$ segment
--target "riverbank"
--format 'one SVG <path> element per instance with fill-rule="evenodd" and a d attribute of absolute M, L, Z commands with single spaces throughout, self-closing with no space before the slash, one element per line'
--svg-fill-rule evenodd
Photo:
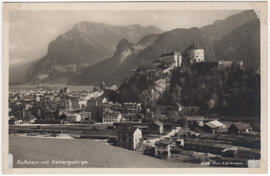
<path fill-rule="evenodd" d="M 16 168 L 82 168 L 80 167 L 89 168 L 163 168 L 180 168 L 201 167 L 200 165 L 196 164 L 173 162 L 166 161 L 143 155 L 134 151 L 129 150 L 122 148 L 109 145 L 104 142 L 100 142 L 88 139 L 67 139 L 47 138 L 25 137 L 27 136 L 9 135 L 9 151 L 13 156 L 13 167 Z"/>
<path fill-rule="evenodd" d="M 18 85 L 9 85 L 9 89 L 14 91 L 29 90 L 38 89 L 42 87 L 47 87 L 51 89 L 59 90 L 61 88 L 67 87 L 71 90 L 69 91 L 89 91 L 91 92 L 93 90 L 94 86 L 90 85 L 74 85 L 58 84 L 20 84 Z"/>
<path fill-rule="evenodd" d="M 46 134 L 51 135 L 68 134 L 74 136 L 85 138 L 102 139 L 108 139 L 116 136 L 114 135 L 115 131 L 111 129 L 107 129 L 107 126 L 103 124 L 22 124 L 20 125 L 10 125 L 9 128 L 9 133 L 12 134 L 33 134 L 33 136 L 38 135 L 42 135 Z"/>

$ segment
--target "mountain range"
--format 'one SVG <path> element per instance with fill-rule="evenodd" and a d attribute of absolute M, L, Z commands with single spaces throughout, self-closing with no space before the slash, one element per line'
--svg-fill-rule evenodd
<path fill-rule="evenodd" d="M 109 84 L 121 84 L 125 79 L 133 74 L 132 70 L 141 65 L 145 65 L 150 64 L 163 53 L 175 50 L 182 52 L 195 41 L 200 44 L 201 47 L 205 49 L 205 57 L 207 61 L 224 60 L 243 60 L 247 67 L 251 67 L 253 69 L 259 69 L 260 63 L 260 27 L 259 20 L 254 12 L 255 11 L 244 11 L 244 12 L 231 16 L 224 20 L 220 20 L 211 25 L 200 28 L 180 29 L 171 30 L 155 36 L 155 37 L 150 40 L 149 45 L 145 45 L 144 49 L 137 51 L 132 50 L 132 44 L 125 41 L 126 44 L 119 43 L 114 56 L 102 62 L 93 65 L 84 70 L 83 72 L 70 78 L 68 82 L 70 84 L 94 84 L 102 80 Z M 121 53 L 125 54 L 128 48 L 130 52 L 128 55 L 121 55 Z M 119 62 L 120 57 L 123 61 L 123 56 L 125 56 L 125 62 Z"/>
<path fill-rule="evenodd" d="M 125 79 L 133 74 L 133 70 L 139 66 L 151 64 L 155 60 L 163 53 L 175 50 L 182 52 L 195 41 L 205 50 L 205 57 L 207 61 L 222 60 L 243 60 L 246 66 L 256 70 L 260 68 L 260 23 L 255 12 L 251 9 L 229 17 L 223 20 L 219 20 L 210 25 L 205 26 L 201 28 L 177 29 L 163 32 L 158 28 L 153 26 L 143 27 L 139 25 L 123 26 L 113 26 L 104 24 L 88 22 L 84 22 L 74 25 L 73 29 L 61 35 L 49 44 L 48 49 L 48 54 L 30 66 L 27 72 L 26 81 L 32 83 L 41 81 L 47 83 L 64 83 L 76 85 L 92 85 L 104 81 L 108 84 L 121 84 Z"/>
<path fill-rule="evenodd" d="M 116 46 L 119 41 L 124 38 L 130 41 L 135 42 L 139 41 L 143 37 L 151 34 L 160 33 L 162 32 L 159 28 L 152 26 L 144 27 L 139 25 L 121 26 L 114 26 L 102 23 L 82 22 L 74 25 L 71 30 L 59 36 L 53 41 L 49 43 L 47 55 L 39 60 L 29 68 L 27 75 L 27 82 L 39 81 L 38 76 L 42 78 L 46 78 L 46 82 L 53 82 L 62 83 L 66 82 L 67 78 L 86 67 L 112 56 Z"/>

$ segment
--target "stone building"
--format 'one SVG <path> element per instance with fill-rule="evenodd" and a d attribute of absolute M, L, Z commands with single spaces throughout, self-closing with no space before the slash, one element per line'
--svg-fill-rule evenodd
<path fill-rule="evenodd" d="M 116 111 L 114 111 L 110 109 L 105 108 L 103 111 L 102 123 L 103 122 L 105 124 L 112 124 L 116 122 L 120 122 L 122 118 L 122 116 L 120 112 Z"/>
<path fill-rule="evenodd" d="M 205 61 L 204 54 L 204 49 L 200 48 L 197 44 L 195 40 L 194 44 L 188 47 L 185 52 L 190 65 L 191 65 L 195 63 L 203 62 Z"/>
<path fill-rule="evenodd" d="M 128 149 L 134 150 L 138 148 L 141 142 L 142 136 L 142 132 L 139 128 L 129 127 L 127 128 L 126 128 L 118 130 L 117 136 L 118 140 L 117 141 L 117 145 Z"/>
<path fill-rule="evenodd" d="M 218 67 L 221 71 L 222 70 L 228 69 L 234 67 L 232 66 L 239 68 L 239 69 L 243 69 L 244 63 L 243 65 L 243 61 L 218 61 Z"/>
<path fill-rule="evenodd" d="M 159 60 L 163 62 L 171 64 L 172 63 L 174 67 L 180 67 L 182 64 L 182 55 L 181 53 L 177 51 L 172 51 L 174 52 L 168 52 L 164 53 L 161 55 Z"/>

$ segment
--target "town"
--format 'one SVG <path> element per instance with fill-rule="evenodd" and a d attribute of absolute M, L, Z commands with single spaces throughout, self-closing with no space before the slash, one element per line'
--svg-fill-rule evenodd
<path fill-rule="evenodd" d="M 247 167 L 249 160 L 259 160 L 261 156 L 260 151 L 260 134 L 259 130 L 246 120 L 234 118 L 235 119 L 211 115 L 203 115 L 198 112 L 200 107 L 192 106 L 179 106 L 177 113 L 182 115 L 178 120 L 173 121 L 165 117 L 167 115 L 157 114 L 149 108 L 142 107 L 141 102 L 124 102 L 122 103 L 110 101 L 106 94 L 108 92 L 117 92 L 118 88 L 116 85 L 109 87 L 102 83 L 94 88 L 92 92 L 84 91 L 71 91 L 68 87 L 57 89 L 52 89 L 48 87 L 39 87 L 28 90 L 10 91 L 9 96 L 9 133 L 21 133 L 33 136 L 40 134 L 47 134 L 51 136 L 56 136 L 62 134 L 71 134 L 77 139 L 98 139 L 107 142 L 112 145 L 121 147 L 141 153 L 145 155 L 175 162 L 184 162 L 197 163 L 209 166 L 236 167 Z M 181 53 L 176 51 L 164 53 L 158 60 L 167 64 L 163 72 L 168 73 L 172 70 L 182 66 L 186 62 L 194 67 L 200 67 L 204 69 L 227 69 L 231 67 L 243 68 L 243 61 L 216 61 L 206 62 L 204 56 L 204 49 L 199 48 L 196 41 L 184 52 L 189 61 L 184 61 Z"/>

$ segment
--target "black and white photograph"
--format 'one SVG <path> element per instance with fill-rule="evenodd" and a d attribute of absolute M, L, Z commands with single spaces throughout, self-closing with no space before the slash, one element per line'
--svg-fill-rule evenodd
<path fill-rule="evenodd" d="M 267 2 L 240 2 L 234 6 L 234 2 L 214 3 L 200 2 L 203 6 L 195 8 L 199 2 L 188 3 L 178 2 L 136 2 L 130 3 L 90 2 L 85 4 L 73 3 L 65 5 L 50 3 L 3 3 L 4 17 L 4 46 L 3 55 L 6 85 L 3 97 L 3 120 L 3 132 L 6 136 L 6 152 L 3 156 L 8 170 L 16 170 L 44 168 L 91 168 L 95 169 L 110 168 L 140 168 L 203 169 L 241 169 L 244 173 L 246 169 L 261 169 L 267 167 L 267 85 L 267 36 L 263 37 L 267 28 Z"/>

